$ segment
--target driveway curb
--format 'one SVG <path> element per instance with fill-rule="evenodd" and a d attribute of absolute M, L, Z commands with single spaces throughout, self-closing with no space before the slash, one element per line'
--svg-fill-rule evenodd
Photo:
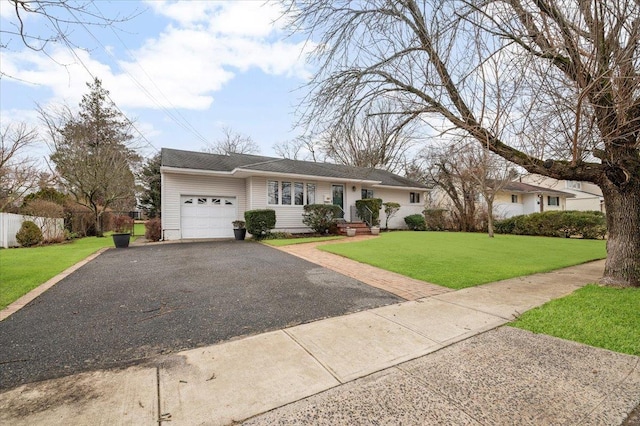
<path fill-rule="evenodd" d="M 2 321 L 21 309 L 26 305 L 42 294 L 75 271 L 111 248 L 112 247 L 104 247 L 68 268 L 32 290 L 7 306 L 7 307 L 0 311 L 0 321 Z"/>

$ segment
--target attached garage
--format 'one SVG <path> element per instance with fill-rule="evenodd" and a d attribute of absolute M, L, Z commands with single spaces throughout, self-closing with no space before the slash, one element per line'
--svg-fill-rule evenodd
<path fill-rule="evenodd" d="M 210 238 L 228 238 L 234 236 L 233 232 L 232 221 L 236 220 L 237 216 L 237 198 L 225 196 L 181 196 L 181 230 L 183 239 Z"/>

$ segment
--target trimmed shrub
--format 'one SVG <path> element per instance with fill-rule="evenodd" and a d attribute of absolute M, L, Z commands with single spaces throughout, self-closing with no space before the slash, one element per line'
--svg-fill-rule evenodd
<path fill-rule="evenodd" d="M 43 241 L 43 234 L 38 225 L 31 221 L 24 221 L 21 226 L 20 230 L 17 232 L 16 237 L 17 242 L 22 246 L 26 247 L 30 247 L 39 244 Z"/>
<path fill-rule="evenodd" d="M 399 203 L 393 202 L 384 202 L 383 205 L 385 213 L 386 220 L 385 221 L 385 229 L 389 230 L 388 229 L 388 224 L 390 219 L 396 215 L 399 210 L 400 210 L 401 206 Z"/>
<path fill-rule="evenodd" d="M 382 204 L 382 199 L 376 198 L 370 198 L 366 199 L 356 200 L 355 204 L 358 216 L 363 220 L 367 221 L 369 215 L 369 211 L 371 211 L 371 226 L 379 226 L 379 219 L 380 211 Z"/>
<path fill-rule="evenodd" d="M 276 225 L 276 214 L 275 210 L 269 209 L 262 209 L 260 210 L 254 210 L 246 211 L 244 215 L 246 223 L 246 228 L 248 233 L 252 234 L 255 239 L 264 239 Z"/>
<path fill-rule="evenodd" d="M 54 202 L 38 198 L 34 198 L 22 205 L 21 212 L 26 215 L 42 218 L 39 221 L 45 244 L 46 243 L 58 243 L 64 240 L 64 230 L 58 228 L 59 224 L 58 220 L 64 217 L 64 210 L 63 206 Z"/>
<path fill-rule="evenodd" d="M 145 222 L 145 238 L 149 241 L 159 241 L 162 237 L 162 229 L 161 220 L 157 218 L 149 220 Z"/>
<path fill-rule="evenodd" d="M 426 231 L 426 224 L 424 216 L 419 214 L 415 214 L 411 215 L 405 217 L 404 220 L 410 230 L 419 231 Z"/>
<path fill-rule="evenodd" d="M 447 221 L 446 217 L 447 209 L 425 209 L 423 213 L 424 213 L 426 229 L 432 231 L 442 231 L 447 229 Z"/>
<path fill-rule="evenodd" d="M 563 237 L 580 236 L 586 239 L 592 239 L 603 238 L 606 234 L 606 219 L 603 213 L 596 211 L 547 211 L 547 212 L 516 216 L 508 219 L 498 221 L 494 224 L 496 233 L 507 234 L 539 236 L 558 237 Z"/>
<path fill-rule="evenodd" d="M 304 210 L 302 222 L 316 233 L 326 234 L 327 233 L 337 233 L 336 219 L 340 215 L 341 211 L 340 207 L 332 204 L 311 204 L 304 206 Z"/>

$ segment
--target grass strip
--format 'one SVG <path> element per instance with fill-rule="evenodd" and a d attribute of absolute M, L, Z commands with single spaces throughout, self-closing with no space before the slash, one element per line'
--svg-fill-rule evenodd
<path fill-rule="evenodd" d="M 0 309 L 4 308 L 17 299 L 64 270 L 104 247 L 113 247 L 113 241 L 110 235 L 102 238 L 88 237 L 60 244 L 26 248 L 20 248 L 0 249 Z"/>
<path fill-rule="evenodd" d="M 565 297 L 551 301 L 539 307 L 526 312 L 517 320 L 509 325 L 536 333 L 549 335 L 623 353 L 640 356 L 640 289 L 636 288 L 623 289 L 588 285 Z"/>

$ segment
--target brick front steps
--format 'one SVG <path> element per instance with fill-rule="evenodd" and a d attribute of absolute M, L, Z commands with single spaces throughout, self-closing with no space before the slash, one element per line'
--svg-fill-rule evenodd
<path fill-rule="evenodd" d="M 371 235 L 370 229 L 365 222 L 343 222 L 338 224 L 338 231 L 340 235 L 347 235 L 346 228 L 348 227 L 356 229 L 356 235 Z"/>

